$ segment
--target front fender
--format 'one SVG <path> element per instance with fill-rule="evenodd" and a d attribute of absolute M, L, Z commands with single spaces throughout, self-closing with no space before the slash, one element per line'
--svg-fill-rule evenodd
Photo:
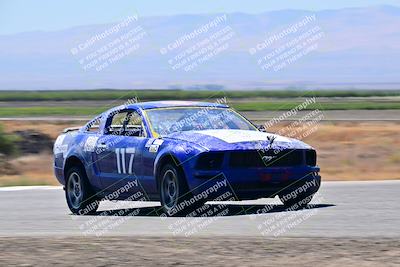
<path fill-rule="evenodd" d="M 167 158 L 170 159 L 172 158 L 176 164 L 176 165 L 181 167 L 185 174 L 192 168 L 193 163 L 196 156 L 205 151 L 203 147 L 189 142 L 185 142 L 171 141 L 164 147 L 160 150 L 155 159 L 154 164 L 154 168 L 153 173 L 155 178 L 157 178 L 157 175 L 161 167 Z"/>

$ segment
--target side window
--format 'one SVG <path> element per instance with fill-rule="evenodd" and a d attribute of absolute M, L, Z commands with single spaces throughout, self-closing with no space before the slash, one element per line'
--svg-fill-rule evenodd
<path fill-rule="evenodd" d="M 127 122 L 125 131 L 125 135 L 142 137 L 145 136 L 144 126 L 143 124 L 142 117 L 135 111 L 130 112 L 127 117 Z"/>
<path fill-rule="evenodd" d="M 140 137 L 145 136 L 145 133 L 143 125 L 142 117 L 135 111 L 123 111 L 113 115 L 112 118 L 108 120 L 109 124 L 107 128 L 107 133 L 115 135 L 134 136 Z"/>
<path fill-rule="evenodd" d="M 111 120 L 110 124 L 107 128 L 108 135 L 109 134 L 118 135 L 122 135 L 124 131 L 124 124 L 127 117 L 128 112 L 126 111 L 125 111 L 114 114 Z"/>

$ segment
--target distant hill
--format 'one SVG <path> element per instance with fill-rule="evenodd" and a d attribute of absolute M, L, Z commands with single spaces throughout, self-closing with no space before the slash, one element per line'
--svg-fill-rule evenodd
<path fill-rule="evenodd" d="M 179 48 L 173 49 L 165 54 L 160 53 L 160 49 L 175 44 L 187 34 L 191 34 L 205 24 L 223 16 L 223 14 L 197 15 L 184 15 L 139 18 L 117 34 L 112 34 L 73 56 L 71 49 L 104 32 L 117 24 L 83 26 L 52 32 L 30 32 L 0 36 L 0 89 L 53 89 L 94 88 L 188 88 L 193 90 L 206 89 L 221 90 L 225 88 L 235 89 L 280 88 L 400 88 L 400 9 L 388 5 L 368 8 L 356 8 L 313 12 L 301 10 L 287 10 L 268 12 L 255 15 L 239 13 L 226 14 L 226 21 L 221 22 L 206 33 L 201 33 L 189 40 L 184 41 Z M 145 33 L 144 38 L 137 43 L 141 46 L 127 56 L 100 71 L 93 69 L 84 71 L 79 63 L 79 59 L 93 52 L 111 41 L 117 36 L 124 34 L 140 25 Z M 257 64 L 258 58 L 271 52 L 314 27 L 319 27 L 324 34 L 317 42 L 317 48 L 281 70 L 262 70 Z M 234 32 L 233 37 L 227 41 L 228 47 L 187 73 L 183 69 L 173 70 L 167 61 L 181 52 L 227 26 Z M 271 44 L 267 48 L 251 56 L 249 49 L 254 48 L 273 35 L 277 35 L 289 27 L 315 14 L 316 19 L 300 29 L 296 34 L 291 34 Z"/>

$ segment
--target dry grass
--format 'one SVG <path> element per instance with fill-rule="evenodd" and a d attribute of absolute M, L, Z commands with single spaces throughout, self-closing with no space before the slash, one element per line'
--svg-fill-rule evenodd
<path fill-rule="evenodd" d="M 400 122 L 325 122 L 318 125 L 317 130 L 303 140 L 316 148 L 319 156 L 318 163 L 321 168 L 321 173 L 324 180 L 369 180 L 400 179 Z M 11 176 L 0 176 L 0 186 L 21 184 L 25 185 L 32 184 L 42 184 L 57 185 L 58 183 L 54 177 L 52 166 L 52 154 L 40 154 L 38 155 L 29 155 L 10 160 L 20 174 Z M 80 125 L 80 122 L 12 122 L 8 121 L 3 123 L 7 131 L 34 129 L 47 134 L 54 138 L 65 128 Z M 285 127 L 287 123 L 275 126 L 272 130 L 277 131 Z"/>
<path fill-rule="evenodd" d="M 317 149 L 319 157 L 318 161 L 321 168 L 323 179 L 328 180 L 369 180 L 400 179 L 400 153 L 399 149 L 400 145 L 400 122 L 335 122 L 333 123 L 323 122 L 314 133 L 304 139 L 305 142 L 313 146 Z"/>
<path fill-rule="evenodd" d="M 4 125 L 4 130 L 7 132 L 11 132 L 21 130 L 26 130 L 30 129 L 38 131 L 48 135 L 55 139 L 65 128 L 72 127 L 80 126 L 85 124 L 84 122 L 70 121 L 71 122 L 65 121 L 44 122 L 42 121 L 5 121 L 0 123 Z"/>
<path fill-rule="evenodd" d="M 40 154 L 35 154 L 19 157 L 10 161 L 10 162 L 18 172 L 18 175 L 12 175 L 0 176 L 0 186 L 28 185 L 60 185 L 54 176 L 52 166 L 53 156 L 48 153 L 42 153 Z"/>

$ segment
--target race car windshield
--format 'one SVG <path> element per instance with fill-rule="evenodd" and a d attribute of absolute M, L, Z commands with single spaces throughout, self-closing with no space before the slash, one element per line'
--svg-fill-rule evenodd
<path fill-rule="evenodd" d="M 197 130 L 224 129 L 251 130 L 256 130 L 256 128 L 249 122 L 237 113 L 231 109 L 226 108 L 192 107 L 188 108 L 163 108 L 146 110 L 147 115 L 153 131 L 162 136 L 175 132 Z"/>

